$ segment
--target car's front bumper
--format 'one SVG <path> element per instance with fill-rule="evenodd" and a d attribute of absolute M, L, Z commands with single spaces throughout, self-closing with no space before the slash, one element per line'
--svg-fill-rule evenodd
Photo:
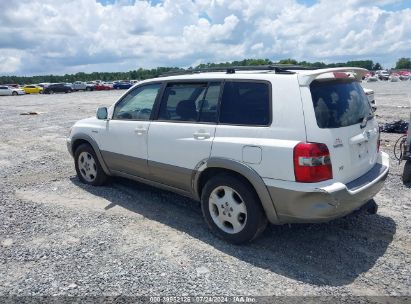
<path fill-rule="evenodd" d="M 287 183 L 272 185 L 266 180 L 266 184 L 276 209 L 278 218 L 281 223 L 307 223 L 324 222 L 347 215 L 358 209 L 377 194 L 381 189 L 388 174 L 389 168 L 389 158 L 387 154 L 382 152 L 379 157 L 379 160 L 373 168 L 364 175 L 349 183 L 345 184 L 337 182 L 329 185 L 322 185 L 318 187 L 310 186 L 309 184 L 293 183 Z"/>

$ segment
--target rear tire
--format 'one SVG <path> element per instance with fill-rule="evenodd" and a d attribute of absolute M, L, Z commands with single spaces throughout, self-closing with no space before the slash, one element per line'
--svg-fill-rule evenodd
<path fill-rule="evenodd" d="M 267 219 L 258 197 L 251 185 L 241 179 L 229 174 L 220 174 L 208 180 L 203 189 L 201 199 L 201 205 L 204 218 L 212 232 L 222 239 L 235 244 L 239 244 L 249 242 L 258 237 L 264 230 L 267 224 Z"/>
<path fill-rule="evenodd" d="M 75 167 L 78 177 L 82 183 L 97 186 L 103 185 L 107 181 L 108 177 L 103 170 L 99 161 L 95 153 L 93 148 L 88 144 L 81 144 L 76 150 L 74 154 Z"/>
<path fill-rule="evenodd" d="M 402 177 L 403 183 L 410 183 L 411 181 L 411 160 L 407 160 L 404 166 L 403 174 Z"/>

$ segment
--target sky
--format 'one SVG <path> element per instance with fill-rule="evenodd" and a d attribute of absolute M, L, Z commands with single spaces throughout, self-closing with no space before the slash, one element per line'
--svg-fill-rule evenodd
<path fill-rule="evenodd" d="M 187 67 L 209 62 L 222 62 L 252 58 L 267 58 L 275 61 L 288 58 L 307 61 L 340 62 L 369 59 L 380 63 L 386 68 L 394 67 L 398 57 L 411 57 L 411 0 L 405 0 L 153 0 L 149 1 L 133 0 L 0 0 L 0 75 L 33 75 L 104 71 L 110 72 L 167 66 Z"/>

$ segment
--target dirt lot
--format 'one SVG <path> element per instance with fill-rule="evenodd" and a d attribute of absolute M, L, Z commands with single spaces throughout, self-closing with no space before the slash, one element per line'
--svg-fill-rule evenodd
<path fill-rule="evenodd" d="M 270 226 L 261 238 L 248 246 L 235 246 L 227 244 L 211 235 L 203 221 L 199 204 L 178 195 L 122 179 L 115 179 L 106 187 L 94 188 L 81 184 L 76 177 L 73 162 L 66 149 L 65 140 L 70 126 L 77 120 L 94 115 L 97 105 L 110 105 L 123 92 L 111 91 L 48 95 L 0 97 L 0 295 L 229 295 L 327 295 L 331 296 L 352 295 L 411 295 L 411 195 L 410 186 L 403 185 L 400 178 L 402 169 L 393 158 L 392 149 L 398 134 L 383 134 L 382 149 L 391 155 L 391 171 L 385 186 L 375 199 L 379 206 L 378 214 L 372 215 L 362 212 L 325 224 L 281 226 Z M 375 90 L 379 108 L 377 112 L 381 121 L 408 118 L 411 92 L 411 81 L 398 83 L 368 83 L 364 86 Z M 23 116 L 19 113 L 35 110 L 39 115 Z"/>

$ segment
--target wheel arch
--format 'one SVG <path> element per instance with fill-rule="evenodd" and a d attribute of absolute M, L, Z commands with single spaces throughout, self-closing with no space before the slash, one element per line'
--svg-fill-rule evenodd
<path fill-rule="evenodd" d="M 103 158 L 100 150 L 95 140 L 90 136 L 86 134 L 75 134 L 71 139 L 71 153 L 73 156 L 75 152 L 78 147 L 82 144 L 89 144 L 93 149 L 99 161 L 101 166 L 106 174 L 110 176 L 110 172 Z"/>
<path fill-rule="evenodd" d="M 207 180 L 216 174 L 223 173 L 227 173 L 232 174 L 244 180 L 252 186 L 259 198 L 268 220 L 275 225 L 280 223 L 271 197 L 263 180 L 254 169 L 245 164 L 235 160 L 224 158 L 210 158 L 201 162 L 198 166 L 199 169 L 203 169 L 197 171 L 193 179 L 193 190 L 195 198 L 199 200 L 200 199 L 202 190 Z"/>

